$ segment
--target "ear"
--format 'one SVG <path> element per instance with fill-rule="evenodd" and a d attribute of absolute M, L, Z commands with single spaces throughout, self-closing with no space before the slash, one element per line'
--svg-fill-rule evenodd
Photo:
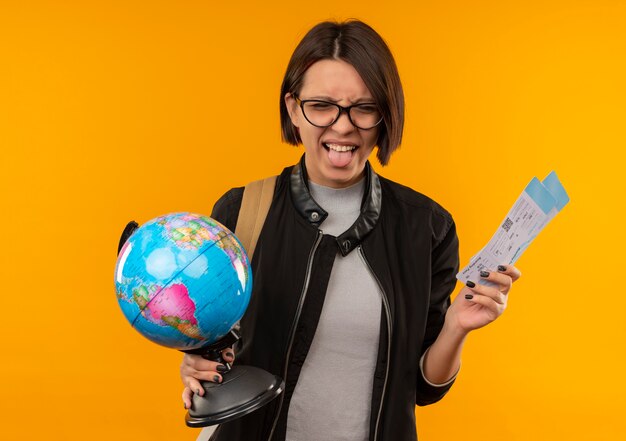
<path fill-rule="evenodd" d="M 300 113 L 298 110 L 298 106 L 292 94 L 287 92 L 284 97 L 286 108 L 289 114 L 291 121 L 294 126 L 298 128 L 300 119 L 299 118 Z"/>

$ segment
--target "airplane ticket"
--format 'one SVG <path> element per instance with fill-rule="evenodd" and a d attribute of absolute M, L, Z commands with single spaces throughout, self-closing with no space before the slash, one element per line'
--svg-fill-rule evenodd
<path fill-rule="evenodd" d="M 496 271 L 498 264 L 510 265 L 515 263 L 530 244 L 545 227 L 560 211 L 569 201 L 569 196 L 553 170 L 543 181 L 533 178 L 513 205 L 495 233 L 486 246 L 470 259 L 470 263 L 457 274 L 457 279 L 463 283 L 470 280 L 485 285 L 492 285 L 488 281 L 482 280 L 479 274 L 481 270 Z"/>

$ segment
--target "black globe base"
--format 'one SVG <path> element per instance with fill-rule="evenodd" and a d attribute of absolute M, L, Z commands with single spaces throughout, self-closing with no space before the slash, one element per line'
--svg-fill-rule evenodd
<path fill-rule="evenodd" d="M 201 383 L 205 393 L 202 397 L 195 393 L 192 399 L 192 405 L 185 418 L 188 427 L 202 427 L 215 425 L 236 419 L 257 410 L 277 397 L 284 390 L 284 381 L 279 377 L 253 366 L 235 365 L 230 371 L 224 374 L 222 383 L 215 383 L 206 381 Z"/>

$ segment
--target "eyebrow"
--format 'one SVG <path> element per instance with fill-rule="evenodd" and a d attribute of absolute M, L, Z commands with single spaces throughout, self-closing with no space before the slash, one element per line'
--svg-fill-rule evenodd
<path fill-rule="evenodd" d="M 306 98 L 307 99 L 318 100 L 331 102 L 336 104 L 340 100 L 337 100 L 331 97 L 327 96 L 312 96 L 314 97 Z M 374 98 L 368 97 L 363 97 L 365 98 L 360 98 L 355 101 L 350 101 L 351 104 L 366 103 L 375 103 Z"/>

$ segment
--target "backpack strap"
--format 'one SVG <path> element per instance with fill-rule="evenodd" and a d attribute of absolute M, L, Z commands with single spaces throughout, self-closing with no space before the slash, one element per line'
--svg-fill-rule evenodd
<path fill-rule="evenodd" d="M 235 230 L 235 234 L 246 250 L 250 261 L 252 260 L 255 248 L 262 228 L 268 213 L 273 197 L 277 176 L 272 176 L 265 179 L 254 181 L 245 186 L 242 202 Z"/>

